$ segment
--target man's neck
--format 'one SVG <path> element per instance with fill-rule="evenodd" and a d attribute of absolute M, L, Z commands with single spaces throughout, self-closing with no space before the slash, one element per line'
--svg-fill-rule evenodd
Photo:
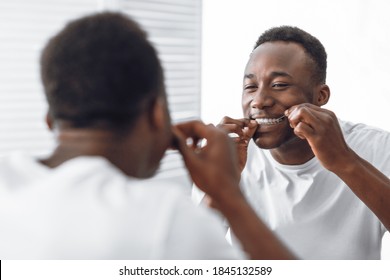
<path fill-rule="evenodd" d="M 287 165 L 299 165 L 305 163 L 314 157 L 314 153 L 312 152 L 311 148 L 306 140 L 303 140 L 295 136 L 293 139 L 277 148 L 271 149 L 271 154 L 276 161 L 282 164 Z"/>
<path fill-rule="evenodd" d="M 49 167 L 54 168 L 58 167 L 63 163 L 74 158 L 82 156 L 100 156 L 105 158 L 120 169 L 129 176 L 138 177 L 143 177 L 145 167 L 143 158 L 140 154 L 142 150 L 138 145 L 131 145 L 131 136 L 121 135 L 106 130 L 90 129 L 62 129 L 57 134 L 57 147 L 48 158 L 40 160 L 41 163 Z M 131 160 L 127 157 L 131 154 Z"/>
<path fill-rule="evenodd" d="M 80 156 L 105 156 L 110 145 L 114 140 L 112 133 L 99 130 L 81 129 L 66 129 L 62 130 L 59 130 L 56 136 L 58 145 L 51 155 L 47 159 L 41 160 L 42 163 L 53 168 L 58 166 L 68 160 Z"/>

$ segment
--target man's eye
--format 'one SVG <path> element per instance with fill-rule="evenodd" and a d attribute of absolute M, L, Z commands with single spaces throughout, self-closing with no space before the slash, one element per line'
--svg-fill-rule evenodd
<path fill-rule="evenodd" d="M 288 84 L 284 83 L 274 83 L 273 85 L 272 83 L 272 88 L 283 88 L 288 86 Z"/>
<path fill-rule="evenodd" d="M 257 86 L 255 85 L 246 85 L 245 87 L 244 85 L 244 90 L 253 90 L 257 88 Z"/>

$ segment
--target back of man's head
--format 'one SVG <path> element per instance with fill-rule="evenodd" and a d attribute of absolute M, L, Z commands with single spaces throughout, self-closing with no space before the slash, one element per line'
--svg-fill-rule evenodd
<path fill-rule="evenodd" d="M 260 45 L 269 42 L 281 41 L 288 42 L 293 42 L 299 44 L 303 47 L 305 51 L 315 64 L 315 73 L 313 73 L 313 77 L 317 83 L 326 83 L 327 55 L 324 47 L 318 39 L 307 32 L 303 30 L 296 27 L 288 26 L 281 26 L 279 27 L 274 27 L 267 30 L 262 34 L 260 36 L 256 42 L 254 49 L 255 49 Z"/>
<path fill-rule="evenodd" d="M 114 126 L 130 125 L 146 107 L 148 103 L 152 101 L 164 90 L 162 69 L 155 50 L 148 41 L 145 33 L 134 21 L 119 13 L 106 12 L 88 16 L 71 22 L 61 31 L 49 41 L 42 54 L 41 61 L 41 74 L 45 92 L 49 105 L 49 114 L 54 121 L 59 120 L 67 121 L 74 127 L 91 127 L 103 123 Z"/>

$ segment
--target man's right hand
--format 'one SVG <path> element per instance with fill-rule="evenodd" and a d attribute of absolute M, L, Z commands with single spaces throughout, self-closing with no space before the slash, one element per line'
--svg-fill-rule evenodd
<path fill-rule="evenodd" d="M 191 122 L 182 123 L 175 125 L 172 129 L 174 135 L 177 142 L 177 148 L 182 155 L 185 164 L 195 185 L 212 198 L 213 201 L 217 203 L 221 199 L 226 198 L 226 192 L 232 197 L 240 195 L 239 185 L 240 175 L 240 171 L 237 164 L 237 156 L 234 144 L 224 131 L 211 125 L 206 125 L 199 121 L 189 121 Z M 203 139 L 208 142 L 204 145 L 198 145 Z M 186 142 L 190 139 L 191 145 Z"/>
<path fill-rule="evenodd" d="M 225 116 L 217 126 L 218 128 L 222 129 L 227 133 L 236 135 L 232 136 L 231 137 L 236 144 L 238 155 L 239 164 L 239 168 L 240 172 L 244 169 L 247 159 L 247 150 L 250 139 L 252 138 L 257 129 L 259 125 L 255 120 L 245 119 L 247 118 L 239 119 L 235 119 Z"/>

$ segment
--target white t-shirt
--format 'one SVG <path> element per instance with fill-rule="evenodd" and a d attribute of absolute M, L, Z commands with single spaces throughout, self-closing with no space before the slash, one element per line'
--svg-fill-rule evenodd
<path fill-rule="evenodd" d="M 301 165 L 283 165 L 276 162 L 268 150 L 259 149 L 251 140 L 248 150 L 248 160 L 241 179 L 241 186 L 248 200 L 262 219 L 298 257 L 305 259 L 379 259 L 380 255 L 382 238 L 386 230 L 379 220 L 361 200 L 351 191 L 349 187 L 334 174 L 322 167 L 316 157 Z M 390 133 L 360 124 L 355 124 L 339 121 L 347 143 L 354 151 L 388 176 L 390 175 Z"/>
<path fill-rule="evenodd" d="M 175 187 L 165 184 L 156 185 L 156 181 L 129 178 L 102 157 L 80 157 L 68 161 L 53 169 L 45 167 L 32 158 L 21 154 L 14 154 L 0 159 L 0 259 L 222 259 L 241 258 L 245 255 L 230 246 L 225 239 L 223 227 L 211 211 L 202 207 L 196 207 L 189 198 Z"/>

